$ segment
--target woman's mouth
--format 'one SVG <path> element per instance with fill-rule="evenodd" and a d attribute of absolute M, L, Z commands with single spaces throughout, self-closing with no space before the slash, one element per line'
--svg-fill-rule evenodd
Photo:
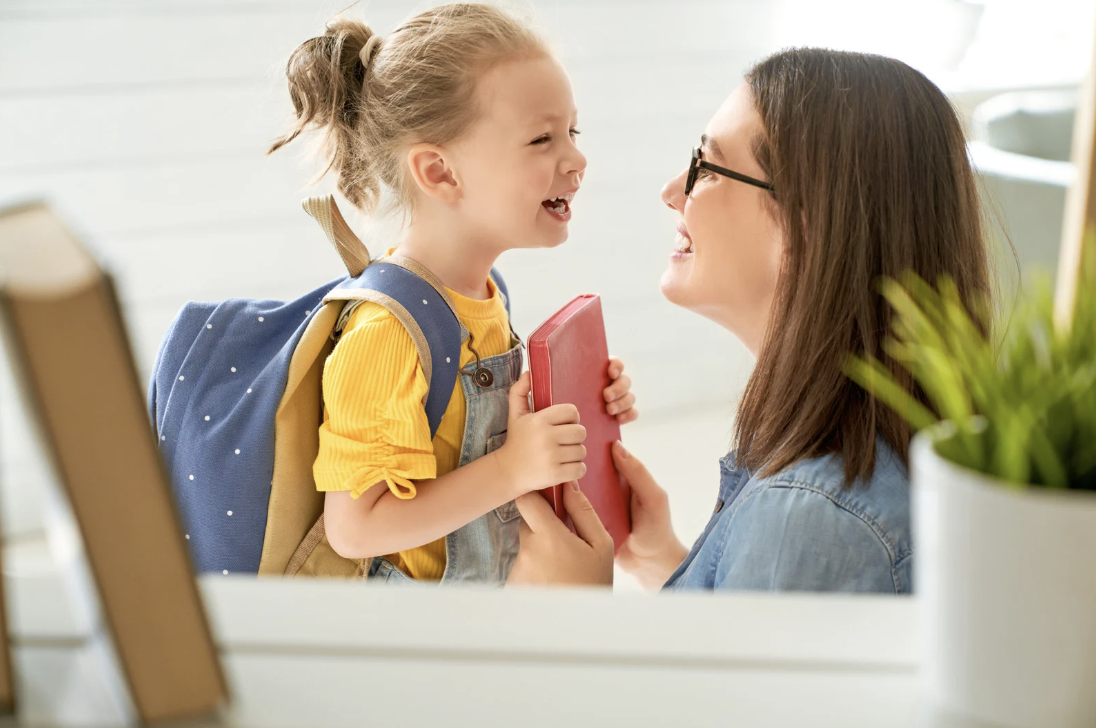
<path fill-rule="evenodd" d="M 674 252 L 670 257 L 674 259 L 682 259 L 693 255 L 693 242 L 682 222 L 678 222 L 677 227 L 678 233 L 675 240 L 675 248 Z"/>
<path fill-rule="evenodd" d="M 546 200 L 541 203 L 548 213 L 555 218 L 563 222 L 567 222 L 571 217 L 570 203 L 575 194 L 575 190 L 557 197 Z"/>

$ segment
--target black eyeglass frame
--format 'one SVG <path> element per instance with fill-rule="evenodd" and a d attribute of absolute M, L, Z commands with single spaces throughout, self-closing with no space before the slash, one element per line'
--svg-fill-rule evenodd
<path fill-rule="evenodd" d="M 698 147 L 693 149 L 692 156 L 686 182 L 684 195 L 688 197 L 696 183 L 700 167 L 723 176 L 773 192 L 775 188 L 771 183 L 765 182 L 703 160 L 700 155 L 702 150 Z"/>

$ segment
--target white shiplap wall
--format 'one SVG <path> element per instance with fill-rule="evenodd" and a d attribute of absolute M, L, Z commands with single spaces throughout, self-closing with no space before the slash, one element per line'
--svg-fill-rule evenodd
<path fill-rule="evenodd" d="M 299 198 L 328 188 L 307 186 L 314 172 L 304 146 L 264 157 L 265 146 L 285 127 L 290 109 L 283 74 L 284 61 L 296 45 L 315 34 L 347 3 L 300 0 L 0 0 L 0 202 L 42 196 L 52 199 L 99 252 L 118 279 L 141 373 L 146 376 L 162 334 L 186 299 L 238 296 L 292 297 L 340 274 L 340 265 L 318 228 L 299 208 Z M 628 362 L 646 417 L 710 404 L 728 412 L 749 371 L 749 357 L 737 342 L 710 323 L 669 306 L 657 290 L 673 237 L 673 217 L 657 198 L 663 182 L 679 170 L 708 119 L 751 61 L 772 50 L 775 5 L 764 0 L 665 1 L 569 0 L 520 5 L 538 17 L 572 75 L 589 166 L 567 245 L 558 250 L 510 252 L 499 262 L 514 292 L 515 328 L 524 335 L 574 294 L 603 293 L 611 348 Z M 37 530 L 38 493 L 48 474 L 31 436 L 5 362 L 0 375 L 0 476 L 4 498 L 0 513 L 9 536 Z M 349 8 L 383 33 L 430 3 L 375 0 Z M 375 252 L 389 242 L 387 228 L 351 219 Z M 723 430 L 710 439 L 714 456 L 725 437 Z"/>

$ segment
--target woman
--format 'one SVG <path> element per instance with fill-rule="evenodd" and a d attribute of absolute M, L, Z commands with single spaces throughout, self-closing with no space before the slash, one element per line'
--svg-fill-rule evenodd
<path fill-rule="evenodd" d="M 666 184 L 661 198 L 677 214 L 678 244 L 660 286 L 667 299 L 718 323 L 740 339 L 758 359 L 737 412 L 735 450 L 721 461 L 721 484 L 711 520 L 690 552 L 672 532 L 667 497 L 639 461 L 618 444 L 613 452 L 619 470 L 632 486 L 633 533 L 618 555 L 621 566 L 648 588 L 797 590 L 900 593 L 912 592 L 907 453 L 911 432 L 903 420 L 852 383 L 842 371 L 850 353 L 880 358 L 923 403 L 925 395 L 888 359 L 883 346 L 892 317 L 876 286 L 878 279 L 912 270 L 930 282 L 951 275 L 968 304 L 991 293 L 978 197 L 960 123 L 945 96 L 923 75 L 895 59 L 815 49 L 792 49 L 759 62 L 711 120 L 688 168 Z M 566 530 L 536 496 L 518 502 L 527 525 L 510 583 L 612 583 L 612 545 L 580 491 L 567 492 L 578 537 Z"/>

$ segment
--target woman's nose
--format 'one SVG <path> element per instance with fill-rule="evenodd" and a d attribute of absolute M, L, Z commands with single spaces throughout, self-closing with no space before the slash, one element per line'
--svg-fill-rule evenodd
<path fill-rule="evenodd" d="M 686 199 L 684 190 L 687 171 L 683 171 L 678 175 L 668 181 L 664 186 L 661 192 L 661 198 L 667 206 L 679 212 L 683 213 Z"/>

